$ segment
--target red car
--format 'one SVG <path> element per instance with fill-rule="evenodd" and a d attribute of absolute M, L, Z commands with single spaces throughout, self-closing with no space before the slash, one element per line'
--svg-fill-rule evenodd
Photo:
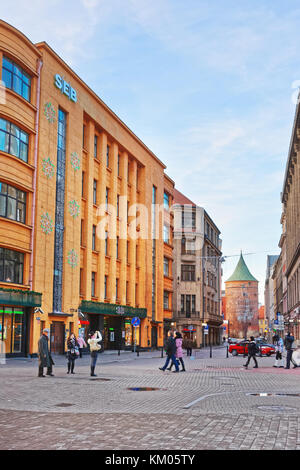
<path fill-rule="evenodd" d="M 236 356 L 239 354 L 247 355 L 248 353 L 248 347 L 249 341 L 241 341 L 241 342 L 230 344 L 229 348 L 229 352 L 234 356 Z M 257 354 L 261 356 L 263 355 L 270 356 L 275 353 L 275 347 L 269 344 L 260 342 L 257 342 L 258 347 L 259 345 L 260 352 Z"/>

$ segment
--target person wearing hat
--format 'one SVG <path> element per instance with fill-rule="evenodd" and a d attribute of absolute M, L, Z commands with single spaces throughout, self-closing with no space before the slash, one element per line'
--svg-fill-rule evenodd
<path fill-rule="evenodd" d="M 43 331 L 41 336 L 38 342 L 38 348 L 39 368 L 38 377 L 45 377 L 44 372 L 44 367 L 47 367 L 47 371 L 46 375 L 53 376 L 55 375 L 52 372 L 52 366 L 54 363 L 50 354 L 48 344 L 49 339 L 48 338 L 50 331 L 49 329 L 45 328 Z"/>

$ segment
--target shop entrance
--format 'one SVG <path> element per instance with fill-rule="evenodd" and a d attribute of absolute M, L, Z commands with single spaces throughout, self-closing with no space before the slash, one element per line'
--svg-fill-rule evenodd
<path fill-rule="evenodd" d="M 104 349 L 114 350 L 123 349 L 124 340 L 122 337 L 122 332 L 123 318 L 116 318 L 111 316 L 105 316 L 104 321 L 104 339 L 103 337 L 104 345 Z"/>
<path fill-rule="evenodd" d="M 0 341 L 2 341 L 1 346 L 1 353 L 6 354 L 7 356 L 11 355 L 18 356 L 22 356 L 26 354 L 26 328 L 28 321 L 28 315 L 25 309 L 23 309 L 20 307 L 8 307 L 0 306 Z"/>
<path fill-rule="evenodd" d="M 65 328 L 65 324 L 59 321 L 55 321 L 51 324 L 50 329 L 50 347 L 51 353 L 56 354 L 64 354 L 64 348 Z"/>
<path fill-rule="evenodd" d="M 157 327 L 152 326 L 151 333 L 151 344 L 152 348 L 157 348 Z"/>

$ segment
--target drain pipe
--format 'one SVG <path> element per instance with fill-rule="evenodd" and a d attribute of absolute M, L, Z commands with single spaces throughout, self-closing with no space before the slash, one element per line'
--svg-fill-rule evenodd
<path fill-rule="evenodd" d="M 33 290 L 33 265 L 34 257 L 33 253 L 35 230 L 36 198 L 36 189 L 37 175 L 38 153 L 39 124 L 40 100 L 40 77 L 41 69 L 43 64 L 42 60 L 38 59 L 37 64 L 37 70 L 38 78 L 37 83 L 36 104 L 37 112 L 36 110 L 35 132 L 34 155 L 34 162 L 33 185 L 33 194 L 31 215 L 31 219 L 32 227 L 30 245 L 31 254 L 30 255 L 29 278 L 30 290 Z"/>

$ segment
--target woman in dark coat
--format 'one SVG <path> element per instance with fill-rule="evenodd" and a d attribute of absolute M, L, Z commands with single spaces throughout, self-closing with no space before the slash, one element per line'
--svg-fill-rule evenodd
<path fill-rule="evenodd" d="M 67 341 L 67 349 L 68 369 L 67 373 L 69 374 L 71 370 L 71 374 L 74 374 L 74 371 L 75 361 L 79 355 L 79 345 L 76 338 L 74 334 L 72 333 L 69 337 Z"/>

